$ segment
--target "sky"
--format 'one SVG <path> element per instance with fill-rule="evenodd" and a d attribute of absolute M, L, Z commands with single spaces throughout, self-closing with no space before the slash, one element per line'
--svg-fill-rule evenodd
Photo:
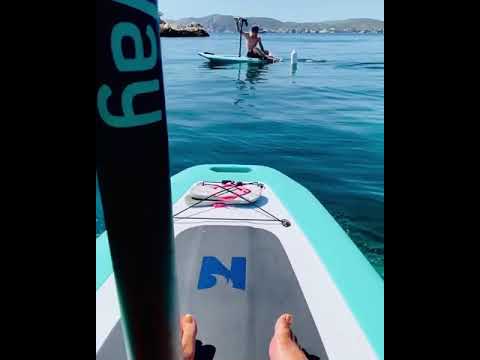
<path fill-rule="evenodd" d="M 158 0 L 159 8 L 164 15 L 163 19 L 177 19 L 185 17 L 200 17 L 213 14 L 233 15 L 247 17 L 268 17 L 275 18 L 282 21 L 311 22 L 330 20 L 339 20 L 351 18 L 371 18 L 380 20 L 384 20 L 384 0 L 263 0 Z"/>

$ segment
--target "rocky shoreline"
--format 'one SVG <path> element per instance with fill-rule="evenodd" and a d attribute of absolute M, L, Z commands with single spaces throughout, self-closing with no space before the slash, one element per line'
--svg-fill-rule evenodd
<path fill-rule="evenodd" d="M 160 36 L 163 37 L 210 37 L 209 33 L 205 30 L 201 24 L 196 24 L 194 23 L 183 26 L 176 25 L 168 23 L 164 21 L 161 21 L 160 26 Z"/>
<path fill-rule="evenodd" d="M 256 25 L 260 27 L 261 32 L 268 33 L 329 34 L 346 33 L 369 34 L 384 34 L 384 21 L 375 19 L 361 18 L 329 21 L 315 22 L 301 22 L 281 21 L 273 18 L 255 17 L 248 18 L 250 25 Z M 183 27 L 189 24 L 200 24 L 208 33 L 234 33 L 237 31 L 234 17 L 229 15 L 222 15 L 216 14 L 203 17 L 192 17 L 175 20 L 165 20 L 173 26 Z"/>

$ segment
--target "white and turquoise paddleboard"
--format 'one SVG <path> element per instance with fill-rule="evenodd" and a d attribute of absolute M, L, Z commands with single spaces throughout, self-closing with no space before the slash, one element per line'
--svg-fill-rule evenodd
<path fill-rule="evenodd" d="M 244 56 L 224 55 L 219 55 L 205 52 L 201 52 L 199 55 L 213 63 L 222 64 L 244 63 L 255 64 L 265 64 L 269 63 L 268 61 L 256 58 L 252 58 Z M 279 58 L 274 62 L 279 62 L 280 60 Z"/>
<path fill-rule="evenodd" d="M 193 313 L 199 323 L 197 359 L 232 360 L 262 360 L 268 358 L 268 346 L 276 319 L 285 312 L 292 313 L 295 319 L 293 330 L 302 348 L 315 359 L 346 360 L 384 360 L 384 282 L 347 235 L 327 211 L 309 191 L 288 177 L 275 170 L 260 166 L 220 165 L 203 165 L 188 169 L 172 177 L 172 193 L 176 254 L 177 278 L 180 313 Z M 127 360 L 116 289 L 106 233 L 96 240 L 96 360 Z M 261 190 L 245 204 L 225 201 L 224 194 L 243 197 L 256 191 L 245 186 L 262 183 Z M 212 200 L 209 196 L 215 195 L 215 204 L 192 204 L 192 196 Z M 209 189 L 198 188 L 207 182 L 217 188 Z M 240 189 L 224 185 L 235 183 Z"/>

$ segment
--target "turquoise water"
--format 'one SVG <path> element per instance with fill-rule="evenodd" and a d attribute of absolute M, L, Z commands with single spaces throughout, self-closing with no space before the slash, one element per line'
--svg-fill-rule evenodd
<path fill-rule="evenodd" d="M 213 34 L 211 38 L 162 39 L 163 59 L 169 127 L 172 175 L 192 165 L 207 163 L 241 163 L 266 165 L 277 169 L 301 183 L 313 192 L 338 221 L 382 276 L 384 275 L 384 35 L 352 35 L 264 34 L 264 45 L 276 56 L 286 58 L 284 63 L 263 66 L 233 65 L 212 68 L 196 53 L 206 51 L 221 54 L 234 54 L 238 52 L 238 37 L 234 34 Z M 288 60 L 291 49 L 297 50 L 300 61 L 294 74 Z M 97 235 L 103 231 L 103 225 L 97 190 Z"/>

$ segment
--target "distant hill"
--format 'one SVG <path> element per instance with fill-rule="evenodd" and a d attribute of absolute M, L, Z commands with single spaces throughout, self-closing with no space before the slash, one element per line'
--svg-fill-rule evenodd
<path fill-rule="evenodd" d="M 277 19 L 261 17 L 252 17 L 248 19 L 250 26 L 257 25 L 265 31 L 270 32 L 379 32 L 383 32 L 384 28 L 384 21 L 372 19 L 351 19 L 334 21 L 314 22 L 303 23 L 293 22 L 283 22 Z M 177 20 L 165 20 L 169 23 L 179 25 L 186 25 L 192 23 L 197 23 L 201 25 L 210 32 L 236 32 L 234 16 L 215 14 L 198 18 L 185 18 Z"/>

